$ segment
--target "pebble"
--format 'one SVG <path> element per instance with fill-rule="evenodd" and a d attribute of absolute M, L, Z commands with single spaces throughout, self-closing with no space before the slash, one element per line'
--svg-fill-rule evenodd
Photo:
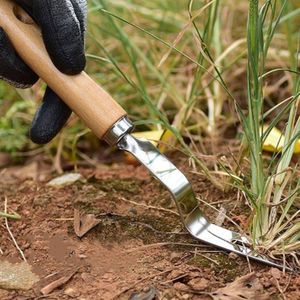
<path fill-rule="evenodd" d="M 184 284 L 179 282 L 177 282 L 172 286 L 177 290 L 181 290 L 179 291 L 186 290 L 189 288 Z"/>
<path fill-rule="evenodd" d="M 189 286 L 195 290 L 200 291 L 202 291 L 208 288 L 209 284 L 209 281 L 207 279 L 201 278 L 193 278 L 195 279 L 191 279 L 188 283 Z"/>
<path fill-rule="evenodd" d="M 145 293 L 149 292 L 150 291 L 150 287 L 144 287 L 142 291 Z"/>
<path fill-rule="evenodd" d="M 74 297 L 78 296 L 78 295 L 77 291 L 73 288 L 67 288 L 64 292 L 64 294 L 70 296 L 70 297 Z"/>
<path fill-rule="evenodd" d="M 185 274 L 185 271 L 184 270 L 176 269 L 177 270 L 173 270 L 167 277 L 169 279 L 173 279 L 181 276 Z"/>

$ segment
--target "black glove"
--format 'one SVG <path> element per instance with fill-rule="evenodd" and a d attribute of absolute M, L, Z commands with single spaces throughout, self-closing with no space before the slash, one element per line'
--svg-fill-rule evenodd
<path fill-rule="evenodd" d="M 86 0 L 14 0 L 27 11 L 40 27 L 47 50 L 56 67 L 61 71 L 67 74 L 72 75 L 79 73 L 84 69 L 86 62 L 84 52 L 84 38 L 86 26 L 86 19 L 87 7 Z M 45 94 L 42 104 L 35 115 L 30 132 L 30 137 L 34 143 L 45 144 L 55 137 L 55 136 L 66 123 L 71 114 L 70 108 L 48 87 Z M 27 88 L 33 85 L 38 80 L 38 76 L 25 64 L 17 54 L 3 29 L 0 26 L 0 78 L 19 88 Z"/>

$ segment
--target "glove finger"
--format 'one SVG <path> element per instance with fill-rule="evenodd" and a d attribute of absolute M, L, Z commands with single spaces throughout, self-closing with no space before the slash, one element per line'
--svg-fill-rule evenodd
<path fill-rule="evenodd" d="M 80 24 L 83 41 L 84 44 L 84 35 L 86 31 L 87 15 L 87 4 L 86 0 L 71 0 L 72 3 L 74 8 L 75 13 Z"/>
<path fill-rule="evenodd" d="M 72 112 L 70 108 L 48 87 L 47 87 L 43 101 L 41 105 L 38 109 L 34 117 L 30 131 L 30 137 L 33 142 L 39 144 L 45 144 L 52 140 L 62 128 L 65 124 L 69 118 Z"/>
<path fill-rule="evenodd" d="M 85 23 L 82 19 L 83 12 L 78 4 L 75 9 L 71 0 L 62 0 L 58 1 L 48 0 L 33 1 L 33 13 L 34 17 L 41 28 L 45 44 L 51 58 L 58 69 L 67 74 L 71 75 L 79 73 L 84 69 L 86 62 L 84 51 L 84 32 L 82 29 Z"/>
<path fill-rule="evenodd" d="M 8 82 L 18 88 L 27 88 L 33 85 L 38 80 L 38 76 L 26 65 L 18 55 L 14 49 L 8 37 L 2 28 L 0 26 L 0 78 Z"/>

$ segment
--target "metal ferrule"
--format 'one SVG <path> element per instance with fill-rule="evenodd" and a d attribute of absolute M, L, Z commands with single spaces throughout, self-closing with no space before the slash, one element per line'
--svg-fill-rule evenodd
<path fill-rule="evenodd" d="M 125 135 L 129 133 L 133 130 L 134 126 L 132 122 L 129 120 L 127 116 L 124 116 L 124 117 L 117 121 L 106 133 L 103 138 L 109 145 L 113 146 L 117 144 L 122 138 Z"/>

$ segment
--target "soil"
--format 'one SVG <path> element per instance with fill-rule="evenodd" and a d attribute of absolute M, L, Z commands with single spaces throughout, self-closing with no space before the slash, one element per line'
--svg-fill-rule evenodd
<path fill-rule="evenodd" d="M 237 277 L 253 272 L 263 288 L 263 293 L 270 299 L 300 299 L 300 279 L 297 274 L 283 273 L 276 269 L 253 262 L 249 265 L 246 259 L 220 251 L 193 239 L 185 232 L 170 196 L 141 166 L 129 165 L 121 162 L 114 165 L 99 164 L 92 168 L 83 167 L 78 170 L 84 177 L 86 181 L 59 188 L 49 187 L 46 183 L 55 176 L 49 172 L 49 166 L 33 161 L 23 167 L 19 166 L 9 167 L 1 171 L 0 190 L 2 201 L 6 197 L 10 211 L 15 211 L 23 217 L 20 221 L 9 221 L 10 228 L 25 256 L 40 280 L 31 290 L 0 290 L 0 300 L 49 299 L 78 299 L 82 300 L 139 299 L 213 299 L 208 294 L 234 281 Z M 206 180 L 188 170 L 186 160 L 177 158 L 177 163 L 193 183 L 196 192 L 202 199 L 223 209 L 243 227 L 247 220 L 248 209 L 239 198 L 236 191 L 224 193 L 216 189 Z M 80 239 L 75 234 L 73 225 L 74 209 L 79 210 L 81 214 L 93 214 L 101 222 Z M 20 255 L 10 237 L 2 218 L 0 229 L 0 247 L 3 253 L 0 259 L 13 262 L 21 262 Z M 44 297 L 41 293 L 41 288 L 66 275 L 70 279 Z M 213 222 L 218 219 L 216 211 L 203 208 Z M 225 221 L 224 226 L 231 226 Z M 4 211 L 1 203 L 0 211 Z M 142 293 L 149 296 L 142 297 Z"/>

